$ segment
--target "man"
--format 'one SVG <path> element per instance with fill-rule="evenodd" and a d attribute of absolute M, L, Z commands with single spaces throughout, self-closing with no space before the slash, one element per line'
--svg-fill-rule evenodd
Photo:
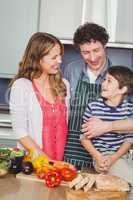
<path fill-rule="evenodd" d="M 109 131 L 119 131 L 130 130 L 127 132 L 133 131 L 133 125 L 132 120 L 128 119 L 125 123 L 124 119 L 121 125 L 120 121 L 112 122 L 105 122 L 95 117 L 91 118 L 86 124 L 82 125 L 82 117 L 86 107 L 88 103 L 98 98 L 100 94 L 101 84 L 105 77 L 106 73 L 108 67 L 112 66 L 112 65 L 106 54 L 106 45 L 108 41 L 109 37 L 104 27 L 98 25 L 93 23 L 86 23 L 79 27 L 76 31 L 74 35 L 74 45 L 79 49 L 81 54 L 83 58 L 83 62 L 82 60 L 75 61 L 69 64 L 65 70 L 64 75 L 66 79 L 70 82 L 71 90 L 70 110 L 68 138 L 65 150 L 65 158 L 64 156 L 65 161 L 69 162 L 74 165 L 79 169 L 91 167 L 92 163 L 92 160 L 87 151 L 81 146 L 80 141 L 80 132 L 82 131 L 89 138 L 102 134 Z"/>

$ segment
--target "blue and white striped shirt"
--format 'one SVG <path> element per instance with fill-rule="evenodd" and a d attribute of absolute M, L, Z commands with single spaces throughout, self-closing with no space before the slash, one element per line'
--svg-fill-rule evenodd
<path fill-rule="evenodd" d="M 95 101 L 91 103 L 89 103 L 86 109 L 83 117 L 83 121 L 86 122 L 88 119 L 89 118 L 93 116 L 96 116 L 101 119 L 107 121 L 112 121 L 125 119 L 133 116 L 133 102 L 128 102 L 126 99 L 120 104 L 116 107 L 112 107 L 107 105 L 104 100 L 103 98 L 100 98 Z M 96 149 L 102 153 L 112 151 L 116 152 L 125 141 L 130 142 L 128 143 L 133 143 L 133 135 L 129 134 L 118 134 L 114 132 L 108 132 L 108 133 L 92 139 L 92 142 Z"/>

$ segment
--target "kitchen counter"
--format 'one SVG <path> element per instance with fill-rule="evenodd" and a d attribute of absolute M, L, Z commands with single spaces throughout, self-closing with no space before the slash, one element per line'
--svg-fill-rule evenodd
<path fill-rule="evenodd" d="M 61 187 L 49 189 L 50 188 L 45 187 L 43 183 L 42 182 L 38 182 L 27 180 L 16 179 L 16 177 L 12 175 L 9 175 L 3 178 L 0 178 L 0 200 L 45 200 L 63 200 L 65 199 L 64 192 L 64 188 L 66 187 Z"/>
<path fill-rule="evenodd" d="M 81 196 L 81 195 L 78 190 L 76 197 L 75 196 L 76 191 L 68 193 L 67 199 L 65 197 L 65 190 L 67 190 L 69 189 L 64 186 L 60 186 L 56 188 L 48 188 L 42 183 L 44 182 L 38 182 L 30 180 L 23 179 L 19 179 L 17 178 L 13 175 L 9 175 L 3 178 L 0 178 L 0 200 L 44 200 L 67 200 L 90 200 L 94 199 L 101 200 L 105 199 L 108 200 L 112 200 L 112 199 L 109 194 L 107 198 L 107 195 L 106 198 L 101 198 L 100 195 L 96 198 L 89 198 L 89 194 L 88 197 L 86 194 Z M 124 195 L 124 197 L 120 200 L 127 200 L 126 195 Z M 113 198 L 113 200 L 119 199 L 119 200 L 121 199 L 119 198 Z M 132 198 L 127 198 L 130 200 L 132 200 Z"/>

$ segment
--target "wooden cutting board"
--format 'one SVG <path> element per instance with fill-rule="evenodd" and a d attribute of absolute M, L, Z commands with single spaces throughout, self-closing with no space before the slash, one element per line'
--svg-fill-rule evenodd
<path fill-rule="evenodd" d="M 127 200 L 127 193 L 125 192 L 110 192 L 94 191 L 84 192 L 80 190 L 77 191 L 70 189 L 67 188 L 65 191 L 66 200 Z"/>
<path fill-rule="evenodd" d="M 27 175 L 23 173 L 18 173 L 16 176 L 16 178 L 21 179 L 27 180 L 40 182 L 44 182 L 44 180 L 37 178 L 37 176 L 35 174 Z"/>
<path fill-rule="evenodd" d="M 16 176 L 16 178 L 26 180 L 39 182 L 43 182 L 44 184 L 44 180 L 43 179 L 39 179 L 34 173 L 30 175 L 27 175 L 23 173 L 18 173 Z M 63 186 L 68 186 L 68 183 L 64 181 L 62 181 L 61 184 Z"/>
<path fill-rule="evenodd" d="M 127 200 L 127 193 L 125 192 L 108 192 L 96 191 L 92 191 L 86 192 L 86 193 L 81 190 L 76 191 L 68 188 L 68 183 L 63 181 L 62 181 L 61 185 L 64 186 L 65 186 L 65 199 L 68 200 Z M 34 181 L 39 182 L 43 182 L 44 184 L 44 180 L 37 178 L 35 174 L 28 175 L 22 174 L 24 173 L 20 173 L 16 175 L 16 178 L 24 180 Z"/>

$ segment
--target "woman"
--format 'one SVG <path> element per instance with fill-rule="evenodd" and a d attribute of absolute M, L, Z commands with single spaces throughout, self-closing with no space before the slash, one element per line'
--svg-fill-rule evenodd
<path fill-rule="evenodd" d="M 22 146 L 28 151 L 33 147 L 39 154 L 46 153 L 50 159 L 57 160 L 63 160 L 64 152 L 64 147 L 66 142 L 67 132 L 67 108 L 69 97 L 69 85 L 67 81 L 62 78 L 60 70 L 60 66 L 62 58 L 63 52 L 63 47 L 59 40 L 54 36 L 50 34 L 46 33 L 36 32 L 30 39 L 27 46 L 22 60 L 20 64 L 18 72 L 11 84 L 10 103 L 10 110 L 12 118 L 12 122 L 13 128 Z"/>

